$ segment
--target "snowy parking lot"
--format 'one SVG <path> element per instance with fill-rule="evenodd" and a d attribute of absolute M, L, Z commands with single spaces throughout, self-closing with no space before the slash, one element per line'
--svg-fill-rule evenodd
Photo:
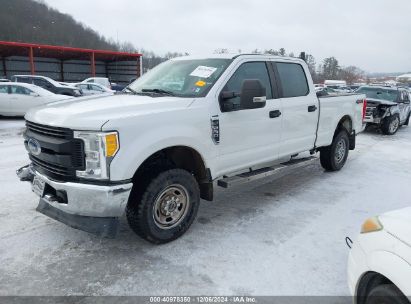
<path fill-rule="evenodd" d="M 102 239 L 81 231 L 77 231 L 36 212 L 37 200 L 28 183 L 19 182 L 15 174 L 16 169 L 29 162 L 22 141 L 23 120 L 0 119 L 0 295 L 251 295 L 348 295 L 346 271 L 348 249 L 344 241 L 345 236 L 356 237 L 363 222 L 367 217 L 411 205 L 411 127 L 402 127 L 395 136 L 384 136 L 375 131 L 360 134 L 357 139 L 357 150 L 351 151 L 346 166 L 338 173 L 325 173 L 319 163 L 300 170 L 281 179 L 269 178 L 226 190 L 217 189 L 215 202 L 202 202 L 196 221 L 183 237 L 169 244 L 156 246 L 139 239 L 128 227 L 124 218 L 118 239 Z"/>

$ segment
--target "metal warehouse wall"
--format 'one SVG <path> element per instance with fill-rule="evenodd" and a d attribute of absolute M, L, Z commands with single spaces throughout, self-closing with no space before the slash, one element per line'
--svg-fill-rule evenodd
<path fill-rule="evenodd" d="M 60 60 L 49 58 L 41 58 L 35 57 L 34 60 L 36 75 L 47 76 L 57 81 L 74 82 L 79 82 L 89 77 L 91 66 L 89 60 L 69 60 L 62 62 Z M 140 67 L 138 62 L 137 61 L 123 61 L 107 63 L 99 61 L 95 61 L 96 77 L 108 77 L 112 82 L 122 84 L 128 83 L 131 79 L 135 79 Z M 5 64 L 7 72 L 7 75 L 4 74 L 3 64 L 0 64 L 0 77 L 7 76 L 9 79 L 14 75 L 25 74 L 30 74 L 30 68 L 29 59 L 26 57 L 13 56 L 5 58 Z M 63 68 L 64 73 L 61 72 Z"/>

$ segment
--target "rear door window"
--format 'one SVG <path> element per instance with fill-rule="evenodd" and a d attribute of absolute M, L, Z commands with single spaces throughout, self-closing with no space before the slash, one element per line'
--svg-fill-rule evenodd
<path fill-rule="evenodd" d="M 32 91 L 24 87 L 16 85 L 12 85 L 14 86 L 11 86 L 11 94 L 27 95 L 31 95 L 30 94 Z"/>
<path fill-rule="evenodd" d="M 276 64 L 282 88 L 282 97 L 285 98 L 293 97 L 304 96 L 308 95 L 309 89 L 307 79 L 303 68 L 300 64 L 294 63 L 287 63 L 277 62 Z"/>
<path fill-rule="evenodd" d="M 16 81 L 18 82 L 27 83 L 31 83 L 31 79 L 28 77 L 16 77 Z"/>
<path fill-rule="evenodd" d="M 7 94 L 8 92 L 8 86 L 0 85 L 0 93 L 3 94 Z"/>

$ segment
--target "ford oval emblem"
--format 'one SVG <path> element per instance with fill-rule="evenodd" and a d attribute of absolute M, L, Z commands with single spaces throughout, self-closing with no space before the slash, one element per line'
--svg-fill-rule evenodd
<path fill-rule="evenodd" d="M 39 142 L 37 140 L 30 138 L 28 141 L 27 146 L 28 144 L 28 149 L 30 153 L 36 156 L 40 155 L 41 151 L 41 147 Z"/>

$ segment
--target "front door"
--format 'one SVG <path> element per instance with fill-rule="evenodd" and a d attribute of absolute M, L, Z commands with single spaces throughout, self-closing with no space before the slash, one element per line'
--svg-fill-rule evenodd
<path fill-rule="evenodd" d="M 240 97 L 232 98 L 231 100 L 235 107 L 229 111 L 222 110 L 219 116 L 220 136 L 218 166 L 219 173 L 233 172 L 239 170 L 251 167 L 254 165 L 272 161 L 278 159 L 278 144 L 280 139 L 281 129 L 281 115 L 270 115 L 271 112 L 281 113 L 280 100 L 273 98 L 273 93 L 270 76 L 267 63 L 262 61 L 239 63 L 237 67 L 222 90 L 240 93 L 244 79 L 259 79 L 266 89 L 266 103 L 263 107 L 251 109 L 242 109 L 240 103 Z"/>

